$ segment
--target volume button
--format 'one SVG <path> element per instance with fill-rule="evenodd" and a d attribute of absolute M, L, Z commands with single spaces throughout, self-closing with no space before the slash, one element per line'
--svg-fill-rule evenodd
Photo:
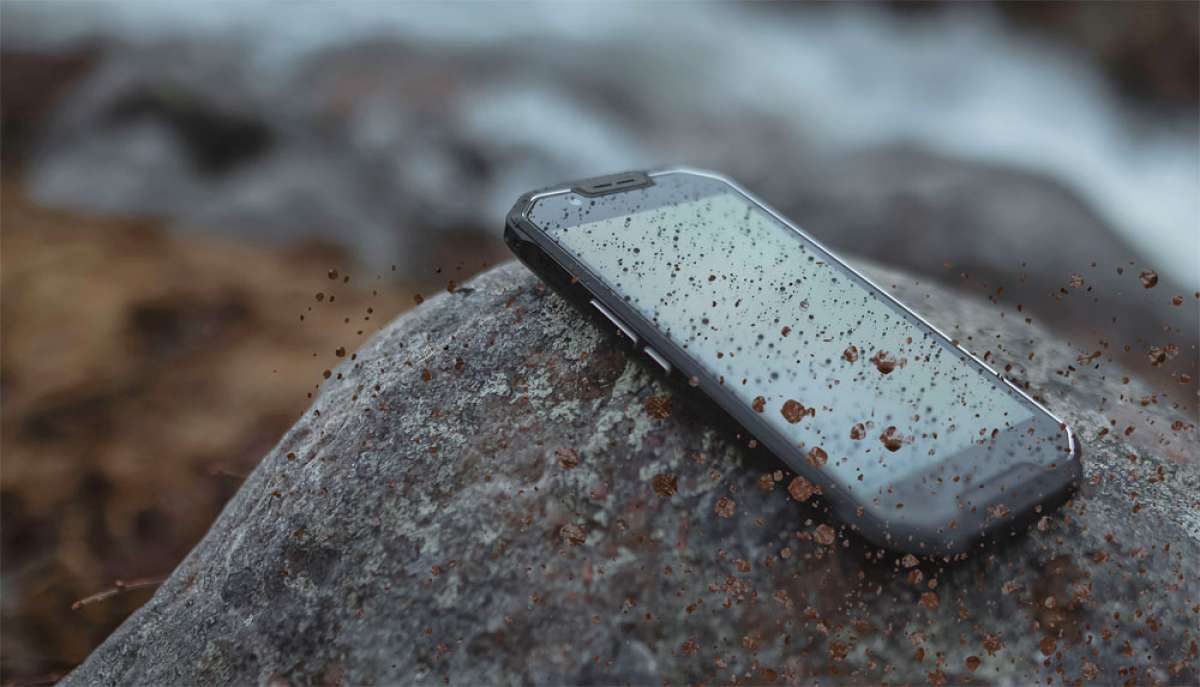
<path fill-rule="evenodd" d="M 672 370 L 672 366 L 662 355 L 652 348 L 648 346 L 643 347 L 643 351 L 653 360 L 668 374 L 670 374 Z"/>
<path fill-rule="evenodd" d="M 634 331 L 619 319 L 604 306 L 595 299 L 591 299 L 590 303 L 594 307 L 622 332 L 636 346 L 639 340 Z"/>

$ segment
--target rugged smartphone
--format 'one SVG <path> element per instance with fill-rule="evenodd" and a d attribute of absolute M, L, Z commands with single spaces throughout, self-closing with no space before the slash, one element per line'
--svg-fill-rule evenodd
<path fill-rule="evenodd" d="M 575 305 L 613 326 L 681 388 L 701 395 L 817 489 L 838 517 L 876 544 L 904 551 L 933 554 L 960 554 L 985 541 L 1013 537 L 1039 509 L 1063 500 L 1081 475 L 1079 444 L 1062 421 L 780 215 L 727 178 L 703 170 L 671 169 L 617 174 L 569 183 L 522 195 L 507 218 L 506 239 L 520 259 Z"/>

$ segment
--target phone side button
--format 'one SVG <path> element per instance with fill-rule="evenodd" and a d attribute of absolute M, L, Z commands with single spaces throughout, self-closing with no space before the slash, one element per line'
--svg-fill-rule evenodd
<path fill-rule="evenodd" d="M 652 348 L 648 346 L 643 347 L 643 351 L 653 360 L 668 374 L 670 374 L 672 370 L 671 364 L 660 354 Z"/>
<path fill-rule="evenodd" d="M 619 319 L 604 306 L 595 299 L 591 299 L 590 303 L 595 308 L 607 319 L 619 329 L 636 346 L 639 340 L 634 331 Z"/>

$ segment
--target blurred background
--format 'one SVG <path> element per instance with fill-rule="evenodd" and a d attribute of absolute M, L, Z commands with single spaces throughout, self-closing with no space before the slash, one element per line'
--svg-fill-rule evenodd
<path fill-rule="evenodd" d="M 420 299 L 510 257 L 500 239 L 504 214 L 519 193 L 569 178 L 681 162 L 726 171 L 837 250 L 967 290 L 1047 324 L 1082 356 L 1095 348 L 1162 390 L 1155 401 L 1195 408 L 1200 270 L 1200 11 L 1195 3 L 1009 4 L 350 4 L 5 2 L 0 4 L 2 341 L 0 348 L 1 681 L 10 685 L 50 682 L 76 664 L 146 598 L 199 538 L 257 461 L 304 409 L 326 374 L 376 329 Z M 139 587 L 71 608 L 121 581 Z"/>

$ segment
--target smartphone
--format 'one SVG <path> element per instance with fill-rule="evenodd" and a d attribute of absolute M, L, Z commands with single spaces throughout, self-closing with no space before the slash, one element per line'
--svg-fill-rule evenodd
<path fill-rule="evenodd" d="M 505 237 L 515 254 L 554 289 L 622 337 L 686 393 L 697 394 L 816 489 L 835 515 L 874 544 L 907 552 L 951 555 L 1018 534 L 1037 514 L 1066 499 L 1081 476 L 1080 443 L 1061 420 L 779 214 L 726 177 L 697 169 L 617 173 L 523 194 L 507 217 Z"/>

